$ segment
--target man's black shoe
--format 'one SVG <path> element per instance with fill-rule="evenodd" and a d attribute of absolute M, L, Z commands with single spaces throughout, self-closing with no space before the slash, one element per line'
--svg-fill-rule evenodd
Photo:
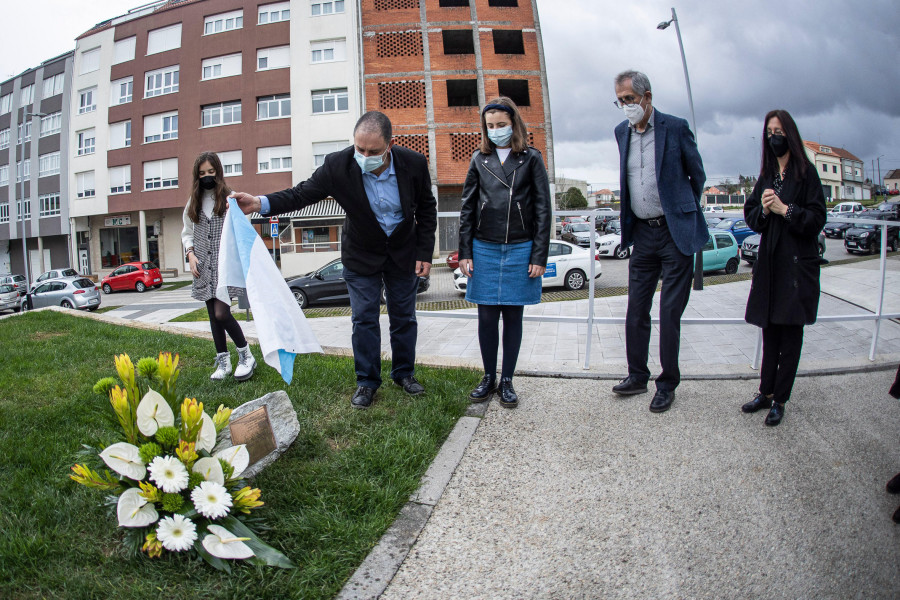
<path fill-rule="evenodd" d="M 410 395 L 418 395 L 425 392 L 424 386 L 416 380 L 415 376 L 408 376 L 394 382 L 403 388 L 406 393 Z"/>
<path fill-rule="evenodd" d="M 764 394 L 760 392 L 751 401 L 744 404 L 741 408 L 742 412 L 747 413 L 754 413 L 762 409 L 767 409 L 771 408 L 773 401 L 772 396 L 768 397 Z"/>
<path fill-rule="evenodd" d="M 772 406 L 764 422 L 765 425 L 770 426 L 775 426 L 779 425 L 784 416 L 784 409 L 785 405 L 783 403 L 773 402 Z"/>
<path fill-rule="evenodd" d="M 369 407 L 373 403 L 376 389 L 375 388 L 359 386 L 354 393 L 351 399 L 351 405 L 355 408 L 364 409 Z"/>
<path fill-rule="evenodd" d="M 613 386 L 612 391 L 620 395 L 634 395 L 648 392 L 647 391 L 647 382 L 642 382 L 633 376 L 628 376 L 617 385 Z"/>
<path fill-rule="evenodd" d="M 675 394 L 674 390 L 669 391 L 658 389 L 657 390 L 652 400 L 649 408 L 651 412 L 659 413 L 667 411 L 671 406 L 674 400 Z"/>
<path fill-rule="evenodd" d="M 471 402 L 480 403 L 490 400 L 493 393 L 497 391 L 497 380 L 495 374 L 489 375 L 485 374 L 478 386 L 471 391 L 468 397 Z"/>

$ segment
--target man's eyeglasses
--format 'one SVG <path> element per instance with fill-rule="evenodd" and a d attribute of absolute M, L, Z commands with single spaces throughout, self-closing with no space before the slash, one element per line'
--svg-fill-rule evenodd
<path fill-rule="evenodd" d="M 614 100 L 614 105 L 618 108 L 623 109 L 621 108 L 639 103 L 642 97 L 637 97 L 629 95 L 621 99 Z"/>

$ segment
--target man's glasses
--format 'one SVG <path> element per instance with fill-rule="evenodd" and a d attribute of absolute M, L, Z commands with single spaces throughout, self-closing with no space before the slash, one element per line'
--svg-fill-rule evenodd
<path fill-rule="evenodd" d="M 623 98 L 615 100 L 614 104 L 617 108 L 621 109 L 627 106 L 633 105 L 639 102 L 641 98 L 633 96 L 627 96 Z"/>

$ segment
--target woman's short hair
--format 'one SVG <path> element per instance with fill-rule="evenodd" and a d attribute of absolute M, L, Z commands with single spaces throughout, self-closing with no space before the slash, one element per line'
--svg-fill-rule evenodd
<path fill-rule="evenodd" d="M 489 101 L 482 110 L 481 123 L 482 137 L 480 151 L 485 154 L 492 153 L 497 146 L 489 139 L 485 116 L 490 113 L 498 111 L 505 112 L 510 118 L 513 133 L 510 144 L 513 152 L 524 152 L 528 146 L 528 138 L 527 129 L 516 105 L 509 97 L 501 96 Z M 491 105 L 498 106 L 492 109 Z"/>

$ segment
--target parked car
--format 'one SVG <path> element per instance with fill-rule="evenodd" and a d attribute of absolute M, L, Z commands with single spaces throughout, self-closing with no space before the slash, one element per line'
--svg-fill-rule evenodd
<path fill-rule="evenodd" d="M 446 260 L 448 267 L 454 269 L 458 268 L 459 264 L 458 255 L 458 251 L 452 253 L 448 256 Z"/>
<path fill-rule="evenodd" d="M 17 313 L 20 309 L 20 296 L 17 289 L 10 284 L 0 284 L 0 311 L 5 310 L 12 310 Z"/>
<path fill-rule="evenodd" d="M 619 218 L 615 218 L 608 222 L 604 231 L 608 234 L 621 233 L 621 222 Z"/>
<path fill-rule="evenodd" d="M 712 205 L 708 205 L 704 208 L 704 212 L 711 213 L 723 213 L 725 212 L 723 207 L 722 206 Z"/>
<path fill-rule="evenodd" d="M 285 279 L 298 304 L 302 309 L 314 303 L 333 302 L 349 302 L 349 294 L 343 274 L 344 267 L 339 257 L 316 270 L 307 274 Z M 426 291 L 430 288 L 430 277 L 418 277 L 417 295 Z M 382 288 L 381 296 L 384 303 L 386 291 Z"/>
<path fill-rule="evenodd" d="M 585 247 L 589 247 L 590 243 L 591 227 L 589 223 L 585 222 L 577 223 L 568 224 L 563 226 L 561 239 L 574 245 Z"/>
<path fill-rule="evenodd" d="M 602 207 L 595 210 L 595 226 L 598 231 L 606 231 L 610 222 L 619 219 L 620 214 L 619 212 L 607 207 Z"/>
<path fill-rule="evenodd" d="M 875 253 L 880 252 L 881 242 L 882 226 L 878 225 L 857 223 L 844 233 L 844 248 L 849 253 Z M 892 252 L 897 250 L 900 245 L 900 226 L 887 226 L 887 245 Z M 859 219 L 892 220 L 891 214 L 875 211 L 867 211 L 860 214 Z"/>
<path fill-rule="evenodd" d="M 35 280 L 31 287 L 33 290 L 36 286 L 45 281 L 69 277 L 77 277 L 81 275 L 76 270 L 69 268 L 63 269 L 53 269 L 40 274 Z"/>
<path fill-rule="evenodd" d="M 840 214 L 861 212 L 865 209 L 862 204 L 858 202 L 841 202 L 834 206 L 829 212 L 832 215 L 836 215 Z"/>
<path fill-rule="evenodd" d="M 709 238 L 703 249 L 703 273 L 724 269 L 726 274 L 736 274 L 739 264 L 738 253 L 739 246 L 733 234 L 729 231 L 711 228 Z"/>
<path fill-rule="evenodd" d="M 823 230 L 824 236 L 831 238 L 843 238 L 846 231 L 855 225 L 851 222 L 827 222 Z M 844 213 L 837 215 L 842 219 L 855 219 L 860 217 L 863 213 Z"/>
<path fill-rule="evenodd" d="M 28 291 L 28 287 L 26 279 L 23 275 L 15 274 L 11 275 L 6 275 L 0 276 L 0 285 L 12 285 L 16 290 L 20 296 L 24 296 Z"/>
<path fill-rule="evenodd" d="M 704 212 L 704 217 L 707 223 L 707 226 L 710 227 L 714 226 L 720 222 L 723 218 L 720 213 L 716 213 Z"/>
<path fill-rule="evenodd" d="M 900 202 L 891 202 L 887 201 L 880 204 L 874 209 L 880 212 L 888 213 L 890 216 L 890 220 L 900 220 Z"/>
<path fill-rule="evenodd" d="M 733 235 L 738 244 L 742 243 L 744 239 L 754 233 L 746 224 L 743 218 L 724 218 L 715 225 L 714 229 L 722 231 L 728 231 Z"/>
<path fill-rule="evenodd" d="M 892 196 L 899 195 L 900 195 L 900 189 L 896 188 L 892 188 L 894 189 L 889 189 L 887 193 Z"/>
<path fill-rule="evenodd" d="M 741 246 L 740 257 L 749 264 L 753 264 L 757 258 L 761 237 L 759 233 L 746 237 Z M 819 257 L 823 257 L 826 249 L 825 242 L 825 236 L 823 232 L 819 232 L 817 241 Z"/>
<path fill-rule="evenodd" d="M 52 306 L 60 306 L 64 308 L 86 309 L 93 312 L 102 304 L 98 288 L 92 280 L 81 276 L 47 281 L 36 286 L 33 291 L 20 300 L 20 306 L 22 310 Z"/>
<path fill-rule="evenodd" d="M 119 266 L 111 273 L 102 279 L 101 286 L 105 294 L 109 294 L 115 291 L 134 290 L 142 294 L 148 287 L 159 288 L 162 284 L 162 276 L 155 264 L 150 262 L 130 262 Z"/>
<path fill-rule="evenodd" d="M 542 288 L 563 286 L 568 290 L 578 290 L 588 286 L 591 260 L 590 252 L 576 245 L 561 240 L 550 240 L 546 271 L 542 279 Z M 463 275 L 460 269 L 455 269 L 454 274 L 454 286 L 457 291 L 465 293 L 467 285 L 467 277 Z M 601 264 L 594 258 L 595 280 L 601 276 Z"/>
<path fill-rule="evenodd" d="M 597 257 L 603 256 L 614 257 L 620 259 L 624 259 L 629 257 L 633 247 L 621 248 L 621 233 L 608 233 L 597 239 Z"/>

